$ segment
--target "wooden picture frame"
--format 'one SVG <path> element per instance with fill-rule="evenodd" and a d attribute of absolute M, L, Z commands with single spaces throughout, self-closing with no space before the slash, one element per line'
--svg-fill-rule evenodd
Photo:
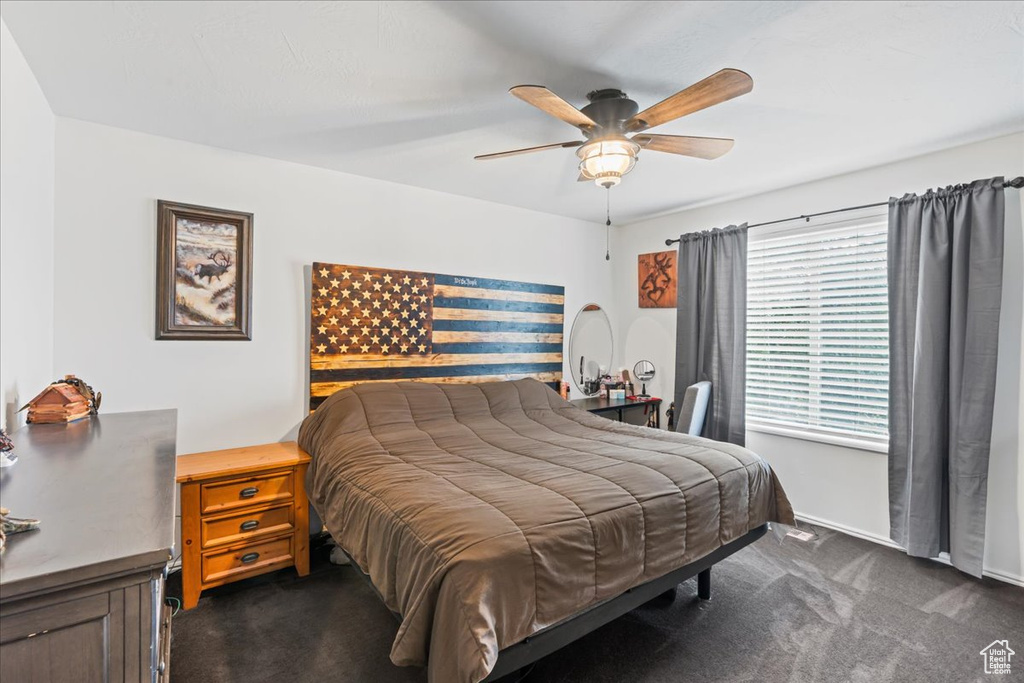
<path fill-rule="evenodd" d="M 157 210 L 158 218 L 156 340 L 251 340 L 252 238 L 253 214 L 159 200 Z"/>

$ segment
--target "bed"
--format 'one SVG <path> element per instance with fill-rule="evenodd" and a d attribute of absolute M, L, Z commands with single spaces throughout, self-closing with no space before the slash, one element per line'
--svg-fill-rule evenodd
<path fill-rule="evenodd" d="M 308 477 L 310 500 L 335 540 L 370 579 L 388 608 L 402 620 L 390 656 L 395 665 L 427 666 L 429 681 L 476 683 L 513 671 L 701 571 L 763 534 L 768 522 L 792 523 L 792 509 L 773 471 L 756 454 L 734 445 L 613 422 L 574 407 L 538 380 L 523 380 L 475 384 L 434 384 L 415 382 L 377 382 L 355 385 L 331 395 L 302 424 L 298 442 L 313 457 Z"/>

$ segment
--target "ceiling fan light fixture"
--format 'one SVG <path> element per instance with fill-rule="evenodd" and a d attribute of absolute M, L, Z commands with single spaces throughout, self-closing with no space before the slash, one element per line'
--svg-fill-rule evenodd
<path fill-rule="evenodd" d="M 573 126 L 584 135 L 585 140 L 542 145 L 496 153 L 477 155 L 476 160 L 494 159 L 551 149 L 575 148 L 580 161 L 578 182 L 593 180 L 598 187 L 610 188 L 619 184 L 623 176 L 633 169 L 641 149 L 707 160 L 715 159 L 730 151 L 734 143 L 733 139 L 671 135 L 649 134 L 648 130 L 746 94 L 753 89 L 753 81 L 748 73 L 736 69 L 725 68 L 641 111 L 638 104 L 616 87 L 591 91 L 587 96 L 589 103 L 580 110 L 542 85 L 518 85 L 509 90 L 512 95 L 549 115 Z M 640 133 L 631 139 L 625 136 Z"/>
<path fill-rule="evenodd" d="M 619 184 L 623 175 L 631 171 L 635 164 L 640 149 L 640 145 L 624 137 L 617 137 L 590 141 L 577 149 L 577 155 L 581 160 L 579 166 L 580 173 L 587 179 L 592 180 L 600 187 L 609 188 Z"/>

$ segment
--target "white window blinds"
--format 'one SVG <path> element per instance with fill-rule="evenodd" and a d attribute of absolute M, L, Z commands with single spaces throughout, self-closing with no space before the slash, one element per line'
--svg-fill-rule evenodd
<path fill-rule="evenodd" d="M 748 423 L 872 440 L 887 439 L 888 373 L 888 321 L 886 255 L 887 224 L 884 215 L 828 227 L 760 236 L 753 230 L 748 249 L 747 370 L 746 413 Z"/>

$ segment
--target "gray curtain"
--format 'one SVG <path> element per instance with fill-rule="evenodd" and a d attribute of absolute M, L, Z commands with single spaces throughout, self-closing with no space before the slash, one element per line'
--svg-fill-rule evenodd
<path fill-rule="evenodd" d="M 743 224 L 704 232 L 683 234 L 680 238 L 678 260 L 676 361 L 674 398 L 676 406 L 682 406 L 686 388 L 699 381 L 711 381 L 711 397 L 702 434 L 707 438 L 745 445 L 745 382 L 747 225 Z M 685 422 L 679 419 L 676 424 L 677 431 Z"/>
<path fill-rule="evenodd" d="M 993 414 L 1003 258 L 1004 208 L 1002 177 L 926 193 L 890 199 L 888 249 L 890 345 L 889 424 L 889 497 L 891 538 L 913 556 L 934 557 L 947 550 L 955 567 L 980 578 L 984 549 L 988 464 Z"/>

